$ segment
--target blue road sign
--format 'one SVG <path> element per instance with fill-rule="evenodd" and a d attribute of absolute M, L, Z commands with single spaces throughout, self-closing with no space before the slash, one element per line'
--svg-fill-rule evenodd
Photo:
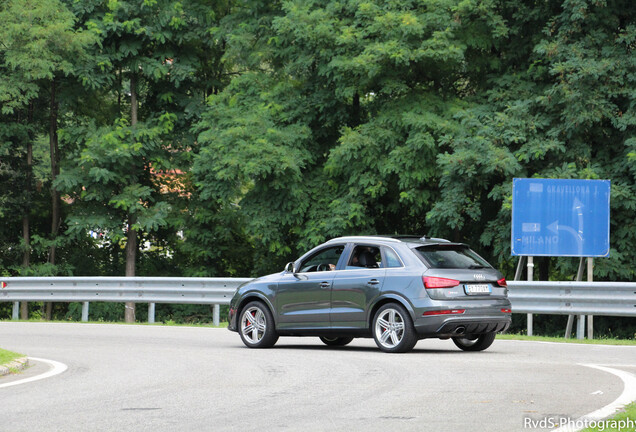
<path fill-rule="evenodd" d="M 609 257 L 609 218 L 610 180 L 581 180 L 514 178 L 513 184 L 512 233 L 511 245 L 512 255 L 545 256 Z"/>

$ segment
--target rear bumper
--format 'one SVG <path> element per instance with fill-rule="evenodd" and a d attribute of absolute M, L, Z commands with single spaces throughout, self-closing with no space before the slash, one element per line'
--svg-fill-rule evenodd
<path fill-rule="evenodd" d="M 511 309 L 510 301 L 505 297 L 501 298 L 490 298 L 450 301 L 431 300 L 415 305 L 414 316 L 414 326 L 420 338 L 447 337 L 466 335 L 476 335 L 507 330 L 511 326 L 512 316 L 510 312 L 503 312 Z M 434 315 L 424 315 L 436 312 L 450 312 L 451 310 L 462 311 L 461 313 L 453 313 Z"/>
<path fill-rule="evenodd" d="M 497 316 L 468 316 L 464 317 L 460 316 L 427 316 L 417 319 L 415 323 L 415 328 L 420 338 L 433 337 L 449 337 L 465 335 L 472 335 L 504 331 L 508 329 L 511 323 L 511 316 L 502 314 Z"/>

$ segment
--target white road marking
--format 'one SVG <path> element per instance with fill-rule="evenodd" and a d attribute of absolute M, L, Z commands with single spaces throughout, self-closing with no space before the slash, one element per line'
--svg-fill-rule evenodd
<path fill-rule="evenodd" d="M 594 395 L 602 395 L 603 393 L 603 391 L 599 390 L 596 391 L 589 394 Z"/>
<path fill-rule="evenodd" d="M 619 397 L 611 403 L 595 411 L 585 415 L 575 420 L 572 424 L 568 424 L 555 430 L 555 432 L 578 432 L 586 427 L 577 427 L 577 425 L 583 425 L 587 422 L 588 426 L 590 422 L 604 419 L 613 415 L 619 410 L 630 403 L 636 400 L 636 376 L 630 373 L 620 370 L 598 365 L 581 363 L 580 365 L 601 370 L 619 377 L 623 381 L 624 385 L 623 391 Z"/>
<path fill-rule="evenodd" d="M 579 343 L 573 342 L 576 339 L 572 339 L 572 342 L 562 342 L 542 341 L 527 340 L 507 339 L 496 339 L 496 343 L 505 342 L 530 343 L 534 343 L 550 345 L 554 345 L 574 347 L 590 347 L 592 348 L 597 347 L 601 348 L 636 349 L 636 345 L 616 345 L 597 343 Z"/>
<path fill-rule="evenodd" d="M 62 363 L 57 361 L 39 358 L 32 357 L 28 357 L 29 359 L 38 362 L 48 363 L 53 368 L 46 372 L 39 375 L 24 379 L 11 382 L 4 384 L 0 384 L 0 388 L 3 388 L 23 384 L 48 378 L 62 373 L 68 369 L 68 366 Z"/>

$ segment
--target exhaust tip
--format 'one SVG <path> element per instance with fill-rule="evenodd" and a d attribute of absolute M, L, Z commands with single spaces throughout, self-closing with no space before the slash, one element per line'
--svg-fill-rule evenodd
<path fill-rule="evenodd" d="M 457 336 L 458 335 L 464 334 L 465 330 L 465 328 L 464 326 L 460 326 L 456 328 L 454 332 Z"/>

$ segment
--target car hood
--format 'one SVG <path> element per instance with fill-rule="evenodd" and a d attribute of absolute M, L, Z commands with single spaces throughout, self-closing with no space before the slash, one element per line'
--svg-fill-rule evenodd
<path fill-rule="evenodd" d="M 284 271 L 267 275 L 256 278 L 246 283 L 246 284 L 250 284 L 256 282 L 265 282 L 276 281 L 280 279 L 285 273 Z"/>

